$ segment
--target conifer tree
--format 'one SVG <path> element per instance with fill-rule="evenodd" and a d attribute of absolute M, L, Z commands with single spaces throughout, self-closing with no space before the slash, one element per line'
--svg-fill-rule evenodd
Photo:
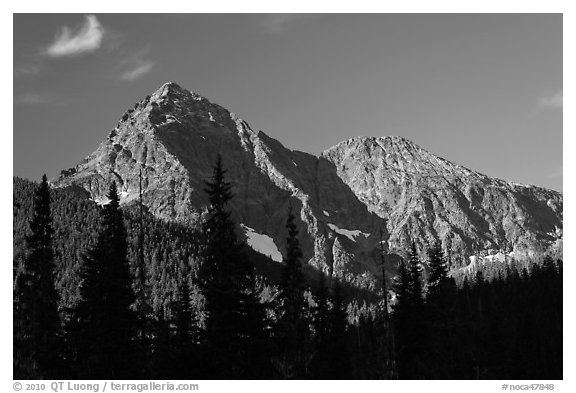
<path fill-rule="evenodd" d="M 347 319 L 346 304 L 343 295 L 341 285 L 338 280 L 334 280 L 334 284 L 332 294 L 332 308 L 330 314 L 330 346 L 329 350 L 330 368 L 333 379 L 348 379 L 350 376 L 349 349 L 347 345 Z"/>
<path fill-rule="evenodd" d="M 167 370 L 168 375 L 174 378 L 181 379 L 188 379 L 197 377 L 200 366 L 195 358 L 196 352 L 196 339 L 195 318 L 191 304 L 190 288 L 186 279 L 179 286 L 176 300 L 173 307 L 173 322 L 175 326 L 175 336 L 170 340 L 171 370 Z"/>
<path fill-rule="evenodd" d="M 454 367 L 453 360 L 456 351 L 454 347 L 458 345 L 454 343 L 457 332 L 455 331 L 456 319 L 455 314 L 456 286 L 454 280 L 448 276 L 448 267 L 440 243 L 436 242 L 427 252 L 430 271 L 427 286 L 426 309 L 425 317 L 427 322 L 428 341 L 426 345 L 426 362 L 431 365 L 427 369 L 427 377 L 447 378 L 450 368 Z"/>
<path fill-rule="evenodd" d="M 190 346 L 194 338 L 193 328 L 194 324 L 193 316 L 191 306 L 190 289 L 187 282 L 180 283 L 175 308 L 176 341 L 178 346 L 183 347 Z"/>
<path fill-rule="evenodd" d="M 419 356 L 424 346 L 423 301 L 420 263 L 414 241 L 412 244 L 408 259 L 408 267 L 402 261 L 399 266 L 395 286 L 397 300 L 394 310 L 395 337 L 397 345 L 398 375 L 400 379 L 413 379 L 421 376 Z"/>
<path fill-rule="evenodd" d="M 409 282 L 409 295 L 411 299 L 411 306 L 417 313 L 421 308 L 423 304 L 423 294 L 421 276 L 422 269 L 420 265 L 420 261 L 418 255 L 415 243 L 413 240 L 411 250 L 409 256 L 408 268 L 410 277 Z"/>
<path fill-rule="evenodd" d="M 318 379 L 328 379 L 332 377 L 329 367 L 330 361 L 329 357 L 330 333 L 330 325 L 329 294 L 324 275 L 321 271 L 319 275 L 318 287 L 315 299 L 317 305 L 312 309 L 313 315 L 314 334 L 313 341 L 313 354 L 311 364 L 311 377 Z"/>
<path fill-rule="evenodd" d="M 394 280 L 394 288 L 396 301 L 394 305 L 394 311 L 397 318 L 402 315 L 404 315 L 410 306 L 410 275 L 408 269 L 404 260 L 401 260 L 398 265 L 397 274 Z"/>
<path fill-rule="evenodd" d="M 544 258 L 542 265 L 542 271 L 544 275 L 548 280 L 555 276 L 557 273 L 557 269 L 556 265 L 554 261 L 550 255 L 546 255 Z"/>
<path fill-rule="evenodd" d="M 14 292 L 14 378 L 21 379 L 34 379 L 55 378 L 60 361 L 60 321 L 57 308 L 58 298 L 54 282 L 54 273 L 55 265 L 52 238 L 54 232 L 52 215 L 50 205 L 51 201 L 50 190 L 45 174 L 34 195 L 34 211 L 30 226 L 31 235 L 26 237 L 28 252 L 22 271 L 17 275 Z"/>
<path fill-rule="evenodd" d="M 379 230 L 380 256 L 381 280 L 381 299 L 378 308 L 379 311 L 374 319 L 368 321 L 367 326 L 373 325 L 377 331 L 373 336 L 373 351 L 376 355 L 377 359 L 381 361 L 383 366 L 382 370 L 385 375 L 391 378 L 395 375 L 395 368 L 392 360 L 394 357 L 395 340 L 390 322 L 388 295 L 388 290 L 385 265 L 384 240 L 381 227 Z"/>
<path fill-rule="evenodd" d="M 305 318 L 304 279 L 301 262 L 302 254 L 297 236 L 298 231 L 294 221 L 295 217 L 290 206 L 286 226 L 288 233 L 286 252 L 286 257 L 282 266 L 279 298 L 280 302 L 279 332 L 280 344 L 280 349 L 284 358 L 285 366 L 290 369 L 289 373 L 293 376 L 302 375 L 304 367 L 304 350 L 306 349 L 307 329 L 308 324 Z"/>
<path fill-rule="evenodd" d="M 328 288 L 326 285 L 326 280 L 324 274 L 320 271 L 316 300 L 316 307 L 314 307 L 314 317 L 315 337 L 317 342 L 323 340 L 329 335 L 329 322 L 328 318 L 329 312 L 329 306 L 328 302 L 329 298 Z"/>
<path fill-rule="evenodd" d="M 441 296 L 442 287 L 447 279 L 447 269 L 440 243 L 436 242 L 428 251 L 428 263 L 430 268 L 430 272 L 427 285 L 427 300 L 434 302 Z"/>
<path fill-rule="evenodd" d="M 383 307 L 385 326 L 386 330 L 388 327 L 389 312 L 388 307 L 388 292 L 386 279 L 385 264 L 384 247 L 383 243 L 384 243 L 381 227 L 379 230 L 380 256 L 381 261 L 381 286 L 383 301 Z"/>
<path fill-rule="evenodd" d="M 214 349 L 214 372 L 223 374 L 214 376 L 245 378 L 250 372 L 250 357 L 247 353 L 252 345 L 247 345 L 251 341 L 262 337 L 264 330 L 264 310 L 258 299 L 256 292 L 254 267 L 247 257 L 245 250 L 246 244 L 237 238 L 234 223 L 228 210 L 228 204 L 233 197 L 230 183 L 224 180 L 225 172 L 220 154 L 216 162 L 211 181 L 206 183 L 209 202 L 208 219 L 202 224 L 206 238 L 204 248 L 204 259 L 198 271 L 198 282 L 205 298 L 205 328 L 202 341 Z"/>
<path fill-rule="evenodd" d="M 138 319 L 138 328 L 137 334 L 140 341 L 143 346 L 147 346 L 147 332 L 149 328 L 150 318 L 152 314 L 152 308 L 149 299 L 149 293 L 150 291 L 148 283 L 144 251 L 145 232 L 144 223 L 144 210 L 142 184 L 142 168 L 140 168 L 139 175 L 139 207 L 138 226 L 137 249 L 137 262 L 135 268 L 134 290 L 135 296 L 134 309 Z"/>
<path fill-rule="evenodd" d="M 122 212 L 119 208 L 119 200 L 116 185 L 113 181 L 107 196 L 109 201 L 101 210 L 102 223 L 96 246 L 86 254 L 82 271 L 82 280 L 80 288 L 80 301 L 72 310 L 67 332 L 68 339 L 71 350 L 69 361 L 80 378 L 93 379 L 107 378 L 114 379 L 134 378 L 139 367 L 133 339 L 136 333 L 136 316 L 131 308 L 134 298 L 127 254 L 127 241 Z"/>
<path fill-rule="evenodd" d="M 161 307 L 157 314 L 153 324 L 152 356 L 149 369 L 153 378 L 159 379 L 163 379 L 171 377 L 173 368 L 173 360 L 174 362 L 172 343 L 170 332 L 170 322 L 166 319 L 163 307 Z"/>

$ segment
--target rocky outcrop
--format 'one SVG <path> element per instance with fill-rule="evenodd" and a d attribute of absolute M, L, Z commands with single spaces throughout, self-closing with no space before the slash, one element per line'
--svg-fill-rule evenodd
<path fill-rule="evenodd" d="M 388 243 L 394 253 L 407 248 L 409 239 L 418 239 L 421 245 L 440 239 L 445 249 L 463 255 L 490 249 L 513 251 L 517 254 L 533 254 L 556 242 L 561 235 L 557 230 L 562 228 L 562 195 L 557 192 L 533 186 L 510 183 L 484 175 L 436 156 L 402 137 L 369 138 L 361 137 L 343 142 L 321 154 L 336 166 L 338 175 L 371 212 L 386 220 L 389 233 Z"/>
<path fill-rule="evenodd" d="M 336 169 L 333 163 L 306 153 L 288 150 L 278 142 L 261 131 L 255 131 L 243 120 L 234 114 L 196 94 L 185 90 L 173 83 L 168 83 L 126 113 L 116 127 L 95 151 L 74 168 L 63 172 L 53 183 L 57 186 L 79 185 L 87 190 L 95 201 L 104 202 L 110 181 L 116 181 L 121 192 L 121 203 L 133 203 L 139 194 L 139 175 L 142 170 L 144 203 L 153 214 L 160 218 L 194 224 L 207 204 L 204 182 L 210 178 L 217 155 L 221 155 L 235 194 L 231 207 L 236 220 L 257 232 L 271 237 L 280 252 L 284 252 L 286 236 L 285 224 L 290 204 L 299 213 L 300 241 L 306 259 L 314 266 L 325 271 L 331 271 L 334 265 L 333 247 L 336 238 L 341 236 L 328 225 L 376 234 L 376 228 L 385 227 L 384 221 L 366 208 L 336 174 Z M 345 268 L 336 269 L 336 273 L 354 279 L 348 263 Z M 351 240 L 348 245 L 349 253 L 358 248 Z M 370 265 L 365 274 L 372 274 Z"/>
<path fill-rule="evenodd" d="M 420 243 L 440 239 L 446 248 L 466 254 L 482 248 L 512 248 L 535 252 L 555 240 L 550 234 L 562 226 L 562 194 L 531 186 L 516 185 L 488 177 L 437 157 L 402 138 L 353 138 L 326 151 L 319 157 L 288 149 L 261 131 L 254 131 L 247 122 L 220 106 L 173 83 L 167 83 L 127 112 L 96 150 L 75 167 L 65 171 L 53 182 L 57 186 L 77 185 L 87 190 L 95 201 L 104 202 L 110 180 L 116 181 L 121 192 L 121 204 L 133 203 L 138 196 L 140 170 L 142 174 L 144 202 L 153 214 L 165 220 L 174 220 L 195 225 L 207 203 L 204 182 L 210 178 L 217 155 L 221 155 L 235 194 L 231 207 L 236 220 L 250 230 L 251 242 L 256 242 L 260 233 L 270 249 L 270 237 L 280 252 L 284 252 L 286 236 L 285 223 L 289 205 L 297 212 L 301 243 L 305 257 L 311 265 L 358 282 L 364 287 L 378 275 L 380 230 L 386 243 L 385 250 L 402 255 L 409 239 L 418 238 Z"/>

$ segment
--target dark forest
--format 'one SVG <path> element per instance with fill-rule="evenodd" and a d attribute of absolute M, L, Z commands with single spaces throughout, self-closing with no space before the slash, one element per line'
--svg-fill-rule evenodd
<path fill-rule="evenodd" d="M 426 250 L 417 250 L 415 244 L 398 264 L 395 277 L 380 277 L 380 289 L 367 293 L 341 280 L 306 268 L 297 238 L 299 229 L 290 210 L 286 224 L 288 236 L 284 259 L 281 265 L 251 250 L 238 235 L 228 204 L 235 194 L 219 159 L 206 186 L 210 204 L 200 226 L 194 227 L 157 220 L 139 203 L 121 207 L 115 183 L 110 184 L 107 204 L 99 207 L 80 188 L 52 189 L 45 178 L 38 184 L 14 177 L 14 255 L 13 259 L 14 379 L 444 379 L 562 379 L 563 331 L 562 260 L 545 255 L 539 260 L 480 266 L 468 275 L 455 277 L 450 274 L 451 261 L 438 244 L 430 244 Z"/>

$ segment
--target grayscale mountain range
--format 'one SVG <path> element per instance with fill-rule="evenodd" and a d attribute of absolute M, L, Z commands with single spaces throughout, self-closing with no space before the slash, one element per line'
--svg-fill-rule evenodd
<path fill-rule="evenodd" d="M 122 204 L 136 203 L 139 193 L 139 176 L 142 172 L 144 203 L 155 217 L 191 224 L 197 223 L 207 204 L 204 182 L 210 178 L 217 155 L 221 155 L 235 195 L 230 208 L 241 226 L 251 247 L 277 261 L 281 260 L 286 241 L 285 223 L 290 205 L 297 214 L 304 257 L 312 266 L 352 281 L 371 279 L 378 275 L 381 239 L 391 262 L 396 254 L 403 257 L 413 238 L 421 251 L 436 240 L 450 253 L 477 262 L 477 258 L 493 260 L 514 256 L 520 258 L 562 251 L 563 197 L 561 193 L 535 186 L 517 184 L 484 175 L 437 156 L 403 137 L 356 137 L 340 143 L 317 156 L 289 149 L 263 132 L 253 130 L 246 121 L 219 105 L 174 83 L 167 83 L 126 112 L 116 126 L 94 152 L 73 168 L 64 171 L 52 182 L 56 187 L 79 186 L 88 191 L 94 201 L 103 203 L 111 180 L 118 182 Z"/>

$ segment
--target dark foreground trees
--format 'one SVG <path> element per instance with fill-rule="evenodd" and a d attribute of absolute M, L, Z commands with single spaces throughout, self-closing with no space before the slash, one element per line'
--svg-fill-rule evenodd
<path fill-rule="evenodd" d="M 50 204 L 51 200 L 50 191 L 46 176 L 44 175 L 41 183 L 35 191 L 34 202 L 34 212 L 30 227 L 31 234 L 26 238 L 28 253 L 21 270 L 17 273 L 14 289 L 13 309 L 14 345 L 14 379 L 48 379 L 55 378 L 61 364 L 60 354 L 61 350 L 60 321 L 57 308 L 58 298 L 54 284 L 55 265 L 52 238 L 54 231 Z"/>
<path fill-rule="evenodd" d="M 301 263 L 302 254 L 297 236 L 298 232 L 295 221 L 295 217 L 290 206 L 286 227 L 288 232 L 286 254 L 281 272 L 281 279 L 279 287 L 278 308 L 279 314 L 276 332 L 278 338 L 279 356 L 276 362 L 278 373 L 285 378 L 302 378 L 305 374 L 305 369 L 309 356 L 309 322 L 307 318 L 307 305 L 304 297 L 305 281 Z"/>
<path fill-rule="evenodd" d="M 294 378 L 331 379 L 347 378 L 458 379 L 562 379 L 562 265 L 550 258 L 519 273 L 513 264 L 502 267 L 503 275 L 486 274 L 485 270 L 474 271 L 459 289 L 447 274 L 446 259 L 437 244 L 422 261 L 414 248 L 398 268 L 394 290 L 392 314 L 385 319 L 381 293 L 361 297 L 345 281 L 320 274 L 318 281 L 310 280 L 309 268 L 302 259 L 297 238 L 298 222 L 291 214 L 288 220 L 288 246 L 284 265 L 276 264 L 279 286 L 263 278 L 256 281 L 248 250 L 237 234 L 228 208 L 232 193 L 220 159 L 208 184 L 210 208 L 201 245 L 192 247 L 192 233 L 177 226 L 163 225 L 152 231 L 145 227 L 150 290 L 139 299 L 152 305 L 154 313 L 145 312 L 146 334 L 142 335 L 142 316 L 139 321 L 133 312 L 136 300 L 132 291 L 143 278 L 136 269 L 143 265 L 139 248 L 127 253 L 126 224 L 133 234 L 141 227 L 130 222 L 130 206 L 119 209 L 116 189 L 110 189 L 110 203 L 101 208 L 101 217 L 90 224 L 100 229 L 91 250 L 81 259 L 79 300 L 66 312 L 64 345 L 58 341 L 60 324 L 55 306 L 59 292 L 70 302 L 75 269 L 61 262 L 62 252 L 51 253 L 54 243 L 51 227 L 49 187 L 44 180 L 29 202 L 17 201 L 29 211 L 30 233 L 26 241 L 26 258 L 17 257 L 14 299 L 14 375 L 18 378 L 154 378 L 161 379 Z M 86 212 L 66 199 L 66 211 L 78 211 L 83 220 Z M 56 283 L 57 292 L 50 288 L 56 272 Z M 271 302 L 279 292 L 280 303 Z M 289 360 L 279 367 L 278 358 Z M 195 250 L 194 258 L 185 250 Z M 132 272 L 127 259 L 132 258 Z M 21 215 L 23 207 L 15 207 Z"/>
<path fill-rule="evenodd" d="M 122 213 L 119 207 L 119 199 L 116 184 L 112 182 L 108 196 L 109 202 L 101 209 L 102 223 L 96 246 L 84 257 L 82 269 L 82 279 L 80 287 L 80 301 L 70 312 L 66 333 L 67 346 L 69 350 L 67 354 L 67 362 L 74 377 L 85 379 L 120 379 L 137 377 L 140 366 L 137 361 L 141 358 L 138 354 L 134 339 L 137 326 L 137 317 L 130 307 L 134 301 L 127 252 L 126 232 Z"/>
<path fill-rule="evenodd" d="M 264 354 L 265 329 L 264 325 L 265 311 L 259 300 L 256 291 L 254 267 L 246 255 L 245 242 L 239 240 L 235 231 L 235 225 L 228 208 L 228 204 L 233 197 L 230 183 L 225 180 L 225 170 L 222 163 L 222 158 L 218 156 L 211 180 L 206 183 L 209 200 L 208 217 L 203 226 L 206 237 L 203 261 L 198 271 L 198 282 L 205 299 L 204 311 L 206 315 L 205 328 L 200 335 L 204 349 L 211 353 L 205 372 L 208 378 L 253 378 L 264 371 L 260 361 Z"/>

